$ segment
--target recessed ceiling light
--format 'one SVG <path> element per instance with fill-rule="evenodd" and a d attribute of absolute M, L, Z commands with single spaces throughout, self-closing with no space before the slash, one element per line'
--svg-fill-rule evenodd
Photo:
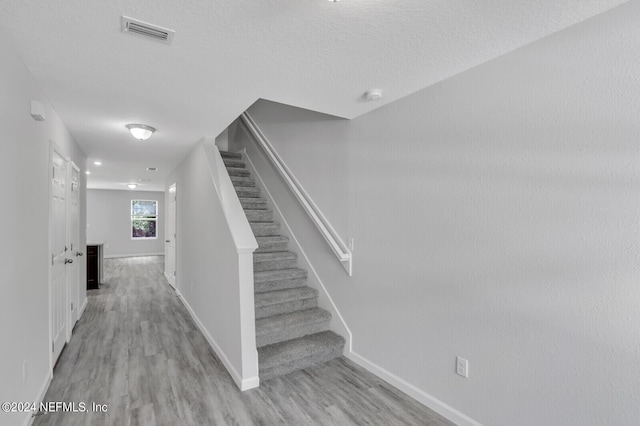
<path fill-rule="evenodd" d="M 91 173 L 91 172 L 87 170 L 86 172 L 85 170 L 85 174 L 87 175 L 90 175 Z"/>
<path fill-rule="evenodd" d="M 154 133 L 156 129 L 150 126 L 141 124 L 129 124 L 124 127 L 127 127 L 133 136 L 137 139 L 142 141 L 147 139 Z"/>
<path fill-rule="evenodd" d="M 102 162 L 100 161 L 94 161 L 94 165 L 99 166 L 103 165 L 102 164 Z"/>
<path fill-rule="evenodd" d="M 135 184 L 129 184 L 127 185 L 129 189 L 134 189 L 138 186 Z"/>

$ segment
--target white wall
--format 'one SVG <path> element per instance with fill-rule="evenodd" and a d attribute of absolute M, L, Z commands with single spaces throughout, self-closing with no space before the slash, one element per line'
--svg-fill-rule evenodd
<path fill-rule="evenodd" d="M 87 194 L 87 239 L 88 243 L 105 242 L 104 251 L 105 256 L 136 256 L 156 254 L 164 254 L 165 236 L 165 196 L 164 192 L 148 191 L 88 189 Z M 157 238 L 153 239 L 131 239 L 131 203 L 132 199 L 149 200 L 154 200 L 158 202 L 158 219 L 156 224 Z"/>
<path fill-rule="evenodd" d="M 0 180 L 3 184 L 3 207 L 0 211 L 1 240 L 0 251 L 0 265 L 2 289 L 0 300 L 0 332 L 2 336 L 2 348 L 0 352 L 0 401 L 36 401 L 48 383 L 50 375 L 49 355 L 51 350 L 49 326 L 48 266 L 50 262 L 49 237 L 49 152 L 50 140 L 55 141 L 64 153 L 82 169 L 80 200 L 80 245 L 85 243 L 84 223 L 86 223 L 85 194 L 86 183 L 85 179 L 86 157 L 76 144 L 63 123 L 29 72 L 0 33 L 0 142 Z M 0 413 L 0 425 L 20 425 L 29 417 L 28 413 Z M 30 115 L 30 100 L 37 100 L 45 106 L 46 122 L 35 122 Z M 82 261 L 80 271 L 80 283 L 86 282 L 86 267 Z M 80 285 L 79 300 L 84 303 L 86 296 L 86 286 Z M 25 359 L 28 365 L 27 379 L 23 383 L 22 368 Z"/>
<path fill-rule="evenodd" d="M 320 236 L 281 183 L 272 178 L 270 189 L 311 259 L 353 333 L 354 357 L 416 387 L 424 402 L 431 396 L 483 425 L 637 425 L 640 418 L 640 104 L 640 26 L 636 6 L 628 4 L 349 122 L 260 100 L 249 110 L 251 115 L 343 238 L 355 237 L 353 278 L 348 278 Z M 470 360 L 468 380 L 453 373 L 457 354 Z M 240 126 L 230 142 L 232 151 L 250 145 Z"/>
<path fill-rule="evenodd" d="M 239 387 L 244 390 L 258 385 L 258 363 L 255 339 L 255 318 L 254 314 L 252 253 L 257 246 L 249 225 L 244 215 L 230 180 L 224 171 L 227 181 L 225 185 L 218 181 L 215 185 L 213 175 L 222 176 L 215 168 L 225 168 L 220 158 L 217 166 L 212 155 L 214 148 L 212 143 L 207 147 L 201 142 L 178 166 L 171 174 L 166 183 L 167 192 L 171 184 L 176 183 L 177 214 L 176 287 L 197 323 Z M 228 202 L 235 203 L 236 213 L 229 217 Z"/>

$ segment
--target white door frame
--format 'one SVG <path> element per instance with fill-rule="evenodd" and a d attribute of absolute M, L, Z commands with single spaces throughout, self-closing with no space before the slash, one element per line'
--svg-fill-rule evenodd
<path fill-rule="evenodd" d="M 165 227 L 165 270 L 164 274 L 166 279 L 173 288 L 176 288 L 177 254 L 176 240 L 177 234 L 177 187 L 176 183 L 172 183 L 169 187 L 165 195 L 166 210 L 165 214 L 166 218 Z M 173 265 L 172 271 L 171 269 L 171 262 Z"/>

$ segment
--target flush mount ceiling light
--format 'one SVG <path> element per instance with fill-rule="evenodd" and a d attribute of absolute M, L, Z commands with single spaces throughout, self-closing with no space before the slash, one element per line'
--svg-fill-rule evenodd
<path fill-rule="evenodd" d="M 87 170 L 86 172 L 85 170 L 85 174 L 87 175 L 90 175 L 91 173 L 91 172 Z"/>
<path fill-rule="evenodd" d="M 145 125 L 141 124 L 129 124 L 124 127 L 128 128 L 132 135 L 137 139 L 141 141 L 148 139 L 155 131 L 156 129 L 150 126 Z"/>
<path fill-rule="evenodd" d="M 100 161 L 94 161 L 94 165 L 99 166 L 103 165 L 102 164 L 102 162 Z"/>
<path fill-rule="evenodd" d="M 137 186 L 137 184 L 129 184 L 127 185 L 129 189 L 135 189 Z"/>

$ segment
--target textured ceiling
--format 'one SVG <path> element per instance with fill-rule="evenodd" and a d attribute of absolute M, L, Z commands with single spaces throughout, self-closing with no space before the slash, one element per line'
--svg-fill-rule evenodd
<path fill-rule="evenodd" d="M 105 164 L 99 168 L 93 166 L 88 187 L 124 189 L 127 182 L 142 180 L 140 190 L 163 190 L 166 176 L 202 136 L 215 136 L 259 97 L 350 119 L 626 2 L 622 0 L 385 0 L 346 0 L 336 3 L 325 0 L 237 0 L 228 2 L 197 0 L 111 0 L 1 0 L 0 5 L 0 31 L 14 47 L 91 161 L 98 158 Z M 120 17 L 125 15 L 177 31 L 171 47 L 120 32 Z M 135 142 L 123 126 L 134 121 L 157 127 L 157 133 L 146 143 Z M 384 90 L 384 100 L 373 103 L 364 101 L 363 93 L 372 87 Z M 156 173 L 144 171 L 149 166 L 160 168 Z"/>

